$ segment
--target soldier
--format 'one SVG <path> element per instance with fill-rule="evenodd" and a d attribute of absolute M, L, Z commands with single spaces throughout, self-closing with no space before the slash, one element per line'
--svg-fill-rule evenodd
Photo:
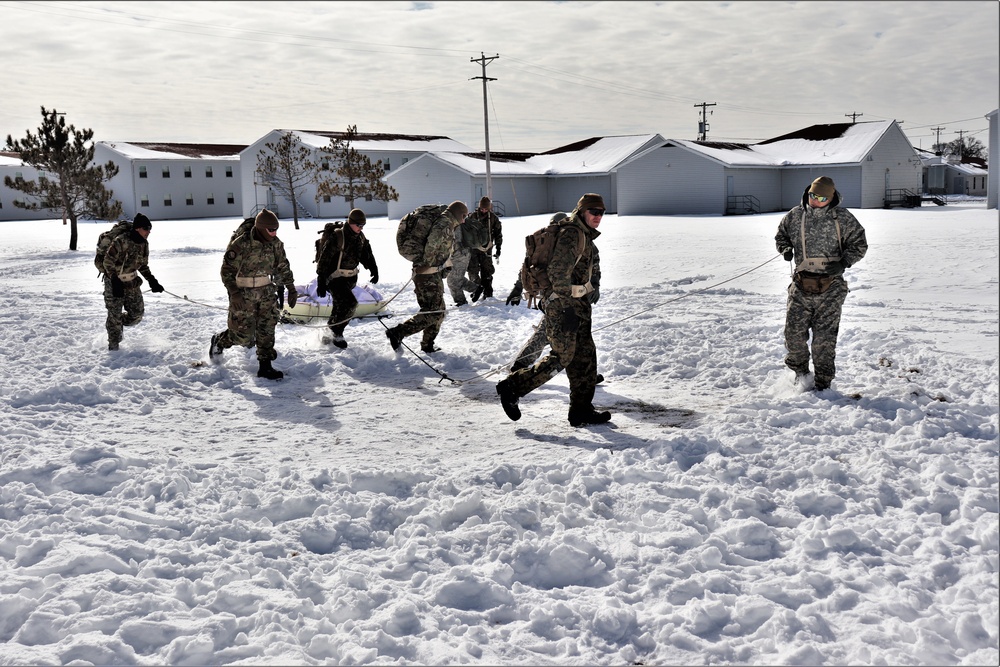
<path fill-rule="evenodd" d="M 471 248 L 468 272 L 469 278 L 480 285 L 481 289 L 473 292 L 472 300 L 477 301 L 480 296 L 487 297 L 493 297 L 493 289 L 492 282 L 495 269 L 490 253 L 491 249 L 495 246 L 495 253 L 494 258 L 499 259 L 501 251 L 502 239 L 502 226 L 498 217 L 492 210 L 492 203 L 489 197 L 482 197 L 477 210 L 470 215 L 466 223 L 476 225 L 485 230 L 485 237 L 484 242 Z"/>
<path fill-rule="evenodd" d="M 467 273 L 471 256 L 471 247 L 475 242 L 471 234 L 465 233 L 467 228 L 472 229 L 466 223 L 467 218 L 463 218 L 461 222 L 454 229 L 454 250 L 452 256 L 452 269 L 447 278 L 447 283 L 456 307 L 467 305 L 468 301 L 465 296 L 465 292 L 481 294 L 480 285 L 468 278 Z"/>
<path fill-rule="evenodd" d="M 399 325 L 386 329 L 386 335 L 393 350 L 397 350 L 405 337 L 423 331 L 421 349 L 424 353 L 432 353 L 439 350 L 434 343 L 445 317 L 444 280 L 451 268 L 450 260 L 454 242 L 454 229 L 469 212 L 465 202 L 455 200 L 430 222 L 430 231 L 423 248 L 422 256 L 413 261 L 413 276 L 414 288 L 420 312 Z"/>
<path fill-rule="evenodd" d="M 842 308 L 849 290 L 843 275 L 845 269 L 851 267 L 864 257 L 868 247 L 865 231 L 853 214 L 839 206 L 841 198 L 831 177 L 821 176 L 808 185 L 800 203 L 785 215 L 779 224 L 775 240 L 777 249 L 787 261 L 794 261 L 793 279 L 788 288 L 785 329 L 786 365 L 795 372 L 796 382 L 803 383 L 808 375 L 810 355 L 809 336 L 812 331 L 812 356 L 814 367 L 814 387 L 818 392 L 829 388 L 836 372 L 835 357 Z"/>
<path fill-rule="evenodd" d="M 588 298 L 593 289 L 590 279 L 595 261 L 596 248 L 593 242 L 599 235 L 598 227 L 606 210 L 600 194 L 589 193 L 582 196 L 568 218 L 562 222 L 547 273 L 552 289 L 543 296 L 546 336 L 552 351 L 534 365 L 517 371 L 498 383 L 496 389 L 503 408 L 508 417 L 516 422 L 521 415 L 517 400 L 551 379 L 562 370 L 566 370 L 570 386 L 569 422 L 573 426 L 605 423 L 611 419 L 610 411 L 596 411 L 592 402 L 597 381 L 596 352 L 591 330 L 591 304 Z M 581 235 L 584 242 L 582 254 L 577 254 Z"/>
<path fill-rule="evenodd" d="M 257 376 L 272 380 L 282 379 L 284 373 L 273 368 L 271 363 L 277 356 L 275 349 L 275 328 L 278 322 L 286 288 L 289 306 L 294 307 L 298 296 L 283 244 L 277 236 L 279 222 L 274 213 L 262 208 L 249 229 L 234 236 L 227 247 L 220 274 L 229 296 L 228 328 L 212 336 L 209 353 L 213 361 L 218 361 L 224 350 L 235 345 L 255 347 L 259 364 Z"/>
<path fill-rule="evenodd" d="M 543 313 L 541 318 L 534 328 L 533 333 L 518 351 L 510 369 L 512 373 L 524 368 L 528 368 L 536 362 L 548 343 L 545 331 L 545 317 Z M 593 306 L 599 301 L 599 289 L 601 273 L 598 249 L 595 244 L 594 249 L 592 277 L 590 281 L 594 289 L 587 297 Z M 506 304 L 515 306 L 520 304 L 522 298 L 523 284 L 519 274 L 514 287 L 506 300 Z M 556 224 L 568 218 L 567 213 L 559 212 L 550 217 L 549 225 Z M 600 384 L 604 379 L 603 375 L 597 374 L 596 384 Z"/>
<path fill-rule="evenodd" d="M 123 326 L 135 326 L 144 318 L 144 302 L 141 290 L 142 280 L 136 273 L 141 273 L 148 280 L 151 292 L 160 293 L 164 291 L 148 267 L 149 249 L 147 239 L 151 231 L 151 222 L 143 213 L 137 213 L 133 221 L 129 232 L 118 235 L 107 248 L 103 260 L 104 299 L 107 310 L 106 329 L 108 336 L 108 349 L 116 352 L 123 337 Z"/>
<path fill-rule="evenodd" d="M 332 310 L 328 325 L 332 333 L 332 339 L 323 338 L 339 348 L 347 348 L 347 343 L 343 334 L 358 305 L 353 289 L 357 283 L 358 265 L 364 266 L 370 273 L 370 284 L 378 284 L 378 270 L 370 244 L 363 232 L 366 221 L 365 213 L 360 209 L 354 208 L 348 215 L 347 224 L 332 231 L 329 242 L 322 245 L 320 255 L 317 259 L 317 295 L 324 298 L 328 292 L 332 299 Z"/>

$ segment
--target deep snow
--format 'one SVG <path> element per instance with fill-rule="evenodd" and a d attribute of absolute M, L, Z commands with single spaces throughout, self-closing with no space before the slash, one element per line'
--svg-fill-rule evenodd
<path fill-rule="evenodd" d="M 773 238 L 781 213 L 744 217 L 607 217 L 601 226 L 602 297 L 594 312 L 602 384 L 594 402 L 613 411 L 612 424 L 576 430 L 568 425 L 565 375 L 521 400 L 522 421 L 507 421 L 493 387 L 540 314 L 503 303 L 520 262 L 521 240 L 549 217 L 506 218 L 494 299 L 449 312 L 430 363 L 452 383 L 409 353 L 393 354 L 377 319 L 351 323 L 346 351 L 323 346 L 320 327 L 280 325 L 277 341 L 282 382 L 258 380 L 253 350 L 229 349 L 221 366 L 207 363 L 208 338 L 225 326 L 225 293 L 218 276 L 223 248 L 238 220 L 154 221 L 150 268 L 170 293 L 146 294 L 146 316 L 114 353 L 107 351 L 103 304 L 90 250 L 106 224 L 82 224 L 79 252 L 66 251 L 68 230 L 60 221 L 0 222 L 0 330 L 5 350 L 0 405 L 0 664 L 996 664 L 998 660 L 998 220 L 980 201 L 911 210 L 854 210 L 869 234 L 870 253 L 850 271 L 834 388 L 818 394 L 795 389 L 783 364 L 782 325 L 788 264 L 775 257 Z M 367 226 L 380 268 L 379 290 L 391 297 L 408 282 L 408 265 L 394 252 L 394 222 L 382 218 Z M 312 243 L 324 221 L 305 219 L 297 232 L 287 219 L 280 228 L 299 284 L 312 278 Z M 390 305 L 394 324 L 417 309 L 410 285 Z"/>

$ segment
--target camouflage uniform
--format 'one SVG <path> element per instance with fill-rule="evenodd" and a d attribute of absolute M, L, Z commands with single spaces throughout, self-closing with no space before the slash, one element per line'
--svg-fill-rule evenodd
<path fill-rule="evenodd" d="M 103 262 L 104 299 L 107 310 L 106 329 L 108 337 L 109 349 L 117 349 L 123 335 L 123 326 L 136 326 L 144 317 L 144 302 L 141 290 L 142 280 L 136 273 L 140 273 L 152 283 L 156 281 L 148 267 L 149 243 L 134 230 L 120 235 L 112 241 L 106 252 Z M 124 290 L 124 296 L 116 297 L 113 293 L 113 279 L 121 280 Z"/>
<path fill-rule="evenodd" d="M 378 270 L 370 244 L 363 232 L 356 233 L 346 224 L 335 233 L 336 242 L 328 244 L 317 264 L 317 280 L 324 283 L 332 299 L 332 310 L 328 325 L 335 336 L 342 336 L 347 325 L 354 314 L 358 304 L 352 289 L 357 285 L 357 268 L 360 264 L 372 274 L 372 282 L 377 282 Z M 338 273 L 347 273 L 351 275 L 333 276 Z"/>
<path fill-rule="evenodd" d="M 492 282 L 495 271 L 491 251 L 495 247 L 498 255 L 502 244 L 502 228 L 500 220 L 492 210 L 484 212 L 477 209 L 468 216 L 466 225 L 470 222 L 482 225 L 489 230 L 489 242 L 484 246 L 471 248 L 468 270 L 469 279 L 483 287 L 483 295 L 488 297 L 493 295 Z"/>
<path fill-rule="evenodd" d="M 532 334 L 519 350 L 511 367 L 512 373 L 532 365 L 537 361 L 544 349 L 548 344 L 548 339 L 546 333 L 546 320 L 544 312 L 541 319 L 535 327 Z M 598 249 L 595 244 L 593 248 L 593 265 L 591 283 L 595 290 L 586 296 L 592 306 L 599 300 L 599 289 L 601 273 Z M 516 283 L 512 294 L 521 292 L 523 288 L 520 276 Z"/>
<path fill-rule="evenodd" d="M 551 352 L 532 366 L 518 370 L 503 381 L 516 397 L 524 396 L 553 378 L 565 367 L 570 386 L 570 413 L 594 411 L 592 402 L 597 381 L 597 354 L 591 331 L 591 303 L 589 294 L 577 298 L 571 297 L 571 285 L 584 285 L 592 279 L 592 270 L 599 262 L 594 241 L 601 233 L 587 226 L 578 210 L 574 210 L 568 219 L 560 223 L 563 228 L 558 237 L 547 272 L 553 288 L 552 295 L 544 295 L 544 329 Z M 584 234 L 586 240 L 583 255 L 577 263 L 578 234 Z"/>
<path fill-rule="evenodd" d="M 448 287 L 456 306 L 466 305 L 468 302 L 463 292 L 474 292 L 479 288 L 479 284 L 469 279 L 466 275 L 471 257 L 471 250 L 466 244 L 462 231 L 464 223 L 456 226 L 454 233 L 454 251 L 452 255 L 452 269 L 447 278 Z"/>
<path fill-rule="evenodd" d="M 853 214 L 845 208 L 839 207 L 840 193 L 835 191 L 829 205 L 820 209 L 808 205 L 808 187 L 801 203 L 786 214 L 779 224 L 775 240 L 779 252 L 791 247 L 794 252 L 795 276 L 788 289 L 784 338 L 787 351 L 784 363 L 799 376 L 808 374 L 810 356 L 809 333 L 812 332 L 812 355 L 816 389 L 828 388 L 836 373 L 835 358 L 842 308 L 849 290 L 842 276 L 843 268 L 852 266 L 863 258 L 868 248 L 865 231 Z M 810 258 L 839 258 L 843 265 L 836 264 L 818 271 L 806 271 L 803 264 L 807 253 Z M 817 278 L 830 284 L 823 293 L 809 293 L 803 287 L 803 278 Z"/>
<path fill-rule="evenodd" d="M 257 360 L 270 362 L 278 357 L 275 348 L 275 328 L 280 318 L 280 306 L 276 291 L 294 283 L 293 275 L 282 242 L 276 237 L 271 240 L 261 240 L 260 233 L 255 226 L 233 239 L 227 248 L 220 273 L 229 296 L 228 328 L 212 339 L 223 350 L 236 345 L 247 347 L 256 346 Z M 249 279 L 255 277 L 265 277 L 269 280 L 263 285 L 252 287 L 237 286 L 237 278 Z"/>
<path fill-rule="evenodd" d="M 451 268 L 450 259 L 454 246 L 454 229 L 458 222 L 446 209 L 433 222 L 421 258 L 413 263 L 413 279 L 415 293 L 420 312 L 402 323 L 386 331 L 391 340 L 400 340 L 415 333 L 423 332 L 421 347 L 425 352 L 431 351 L 445 317 L 444 285 L 442 270 L 446 273 Z"/>

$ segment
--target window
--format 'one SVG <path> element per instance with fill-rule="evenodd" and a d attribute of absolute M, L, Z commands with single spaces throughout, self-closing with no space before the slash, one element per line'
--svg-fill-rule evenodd
<path fill-rule="evenodd" d="M 331 197 L 328 195 L 324 195 L 323 200 L 324 203 L 330 203 L 331 201 Z"/>
<path fill-rule="evenodd" d="M 207 198 L 207 204 L 210 205 L 214 205 L 215 202 L 213 193 L 210 193 Z"/>
<path fill-rule="evenodd" d="M 15 172 L 15 176 L 14 180 L 19 183 L 24 181 L 22 172 Z"/>
<path fill-rule="evenodd" d="M 189 193 L 186 198 L 186 205 L 190 206 L 194 205 L 194 201 L 193 194 Z"/>
<path fill-rule="evenodd" d="M 225 174 L 227 178 L 229 178 L 233 177 L 233 169 L 230 165 L 225 168 Z"/>
<path fill-rule="evenodd" d="M 408 158 L 403 158 L 402 161 L 403 164 L 406 164 L 408 162 Z"/>
<path fill-rule="evenodd" d="M 389 172 L 391 169 L 390 162 L 387 160 L 384 164 L 384 170 L 385 172 Z"/>
<path fill-rule="evenodd" d="M 147 208 L 150 206 L 149 201 L 148 195 L 142 195 L 141 198 L 140 203 L 141 207 L 145 207 Z"/>
<path fill-rule="evenodd" d="M 140 164 L 139 169 L 139 178 L 147 178 L 147 170 L 146 166 Z"/>
<path fill-rule="evenodd" d="M 192 170 L 190 166 L 186 166 L 184 169 L 184 177 L 187 178 L 191 178 L 192 176 Z"/>
<path fill-rule="evenodd" d="M 211 166 L 206 166 L 206 170 L 205 172 L 206 178 L 212 178 L 213 176 L 213 167 Z"/>
<path fill-rule="evenodd" d="M 325 171 L 329 171 L 329 161 L 327 160 L 323 160 L 321 164 L 321 169 Z"/>
<path fill-rule="evenodd" d="M 233 204 L 235 203 L 234 194 L 230 192 L 231 193 L 227 193 L 227 203 L 229 204 Z"/>
<path fill-rule="evenodd" d="M 365 201 L 367 201 L 369 202 L 373 200 L 373 198 L 371 194 L 367 194 L 366 196 L 365 194 Z"/>
<path fill-rule="evenodd" d="M 170 170 L 169 166 L 164 166 L 162 169 L 162 177 L 165 178 L 170 178 Z"/>
<path fill-rule="evenodd" d="M 350 198 L 346 196 L 343 199 L 345 200 L 343 201 L 349 204 L 352 202 L 351 198 Z"/>
<path fill-rule="evenodd" d="M 168 206 L 166 207 L 172 206 L 172 195 L 166 195 L 164 199 L 164 206 Z"/>

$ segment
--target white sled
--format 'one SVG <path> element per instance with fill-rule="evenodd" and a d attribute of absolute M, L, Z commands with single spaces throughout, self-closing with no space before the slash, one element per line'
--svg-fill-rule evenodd
<path fill-rule="evenodd" d="M 296 290 L 299 294 L 295 307 L 290 307 L 286 302 L 281 315 L 281 321 L 299 324 L 325 324 L 332 313 L 332 299 L 329 295 L 320 298 L 316 293 L 316 279 L 306 285 L 296 285 Z M 359 286 L 353 287 L 353 293 L 358 302 L 354 315 L 355 319 L 368 316 L 389 315 L 385 309 L 388 303 L 376 289 L 369 285 Z"/>

